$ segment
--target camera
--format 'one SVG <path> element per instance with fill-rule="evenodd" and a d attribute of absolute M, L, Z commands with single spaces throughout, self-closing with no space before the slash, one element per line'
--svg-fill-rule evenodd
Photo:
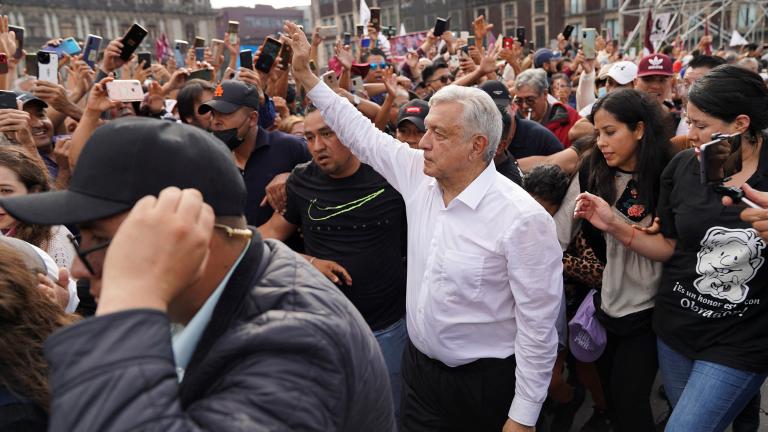
<path fill-rule="evenodd" d="M 49 64 L 51 59 L 50 57 L 50 53 L 43 51 L 41 51 L 37 53 L 37 59 L 39 64 Z"/>

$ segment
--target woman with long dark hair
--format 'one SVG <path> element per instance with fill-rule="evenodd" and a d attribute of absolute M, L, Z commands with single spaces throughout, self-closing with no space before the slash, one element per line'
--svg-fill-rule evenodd
<path fill-rule="evenodd" d="M 603 232 L 604 227 L 583 221 L 581 228 L 588 243 L 605 266 L 600 291 L 594 296 L 596 316 L 605 329 L 607 337 L 605 350 L 596 363 L 608 402 L 609 414 L 613 428 L 617 432 L 655 430 L 649 397 L 657 370 L 656 338 L 651 327 L 654 300 L 661 275 L 661 265 L 631 250 L 628 245 Z M 658 210 L 661 172 L 671 157 L 670 135 L 659 103 L 644 93 L 631 89 L 620 89 L 605 96 L 594 104 L 590 119 L 596 130 L 596 146 L 581 168 L 568 193 L 573 196 L 581 191 L 601 201 L 617 223 L 631 229 L 632 225 L 650 226 Z M 573 204 L 556 216 L 559 232 L 572 233 L 574 209 Z"/>
<path fill-rule="evenodd" d="M 768 151 L 764 145 L 767 137 L 763 131 L 768 125 L 768 89 L 758 74 L 734 66 L 724 65 L 713 69 L 693 85 L 688 96 L 687 114 L 690 127 L 688 137 L 697 148 L 682 151 L 669 163 L 663 174 L 658 208 L 660 232 L 636 230 L 619 223 L 604 201 L 584 193 L 578 200 L 576 213 L 640 254 L 664 263 L 653 321 L 658 338 L 659 361 L 666 392 L 674 408 L 666 431 L 723 431 L 759 390 L 768 372 L 768 266 L 764 265 L 768 251 L 766 243 L 749 224 L 739 218 L 741 207 L 724 207 L 715 186 L 702 184 L 699 174 L 700 166 L 698 146 L 711 140 L 714 133 L 740 134 L 732 149 L 738 149 L 729 160 L 739 162 L 725 166 L 724 186 L 739 187 L 746 184 L 758 190 L 768 190 Z"/>
<path fill-rule="evenodd" d="M 46 430 L 49 406 L 50 392 L 48 382 L 48 368 L 43 356 L 43 343 L 52 332 L 72 321 L 72 317 L 68 315 L 39 288 L 35 273 L 30 269 L 17 250 L 4 242 L 0 242 L 0 334 L 0 430 L 33 432 Z"/>

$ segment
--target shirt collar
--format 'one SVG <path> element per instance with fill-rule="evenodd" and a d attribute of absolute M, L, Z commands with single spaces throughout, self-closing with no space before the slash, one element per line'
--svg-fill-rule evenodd
<path fill-rule="evenodd" d="M 485 169 L 454 199 L 463 203 L 473 210 L 475 210 L 486 193 L 495 180 L 497 172 L 495 165 L 492 160 Z M 429 181 L 429 186 L 433 186 L 437 184 L 437 180 L 433 178 Z"/>
<path fill-rule="evenodd" d="M 179 382 L 183 379 L 185 370 L 189 363 L 201 337 L 209 321 L 223 291 L 237 267 L 250 247 L 250 238 L 248 243 L 244 248 L 237 260 L 210 296 L 185 327 L 180 331 L 172 336 L 172 346 Z"/>

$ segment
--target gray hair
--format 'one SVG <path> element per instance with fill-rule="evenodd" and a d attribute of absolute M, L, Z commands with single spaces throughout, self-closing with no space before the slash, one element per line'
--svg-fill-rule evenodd
<path fill-rule="evenodd" d="M 517 91 L 524 86 L 531 86 L 539 95 L 547 91 L 548 87 L 547 73 L 542 69 L 528 69 L 520 74 L 515 81 L 515 87 Z"/>
<path fill-rule="evenodd" d="M 438 104 L 452 102 L 459 103 L 464 107 L 460 121 L 464 131 L 464 136 L 466 140 L 475 135 L 483 135 L 488 139 L 488 145 L 482 159 L 487 163 L 492 162 L 502 135 L 502 123 L 501 114 L 490 96 L 485 92 L 477 88 L 454 85 L 449 85 L 442 88 L 433 95 L 429 101 L 430 108 Z"/>

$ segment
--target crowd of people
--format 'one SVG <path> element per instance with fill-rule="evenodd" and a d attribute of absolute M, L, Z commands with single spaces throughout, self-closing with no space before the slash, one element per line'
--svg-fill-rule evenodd
<path fill-rule="evenodd" d="M 275 38 L 281 54 L 255 52 L 252 64 L 242 64 L 237 34 L 223 34 L 224 51 L 185 52 L 139 63 L 136 53 L 126 57 L 123 37 L 110 41 L 92 66 L 82 55 L 61 55 L 54 80 L 36 77 L 5 16 L 0 18 L 0 53 L 10 64 L 0 84 L 0 130 L 0 431 L 132 430 L 136 429 L 314 431 L 724 431 L 757 431 L 760 421 L 760 389 L 768 374 L 768 213 L 768 74 L 768 55 L 759 44 L 711 52 L 712 38 L 705 35 L 689 53 L 678 39 L 656 52 L 629 59 L 616 41 L 596 37 L 594 55 L 575 37 L 558 36 L 552 47 L 533 49 L 527 41 L 492 36 L 492 27 L 482 15 L 473 20 L 471 41 L 430 29 L 423 44 L 399 58 L 373 22 L 363 36 L 338 41 L 326 65 L 319 61 L 322 37 L 288 21 Z M 120 100 L 113 88 L 134 79 L 144 92 L 138 100 Z M 651 396 L 658 390 L 666 400 L 669 414 L 660 420 L 651 409 Z M 573 422 L 588 394 L 593 406 L 585 424 Z M 51 39 L 45 48 L 57 48 L 64 40 Z"/>

